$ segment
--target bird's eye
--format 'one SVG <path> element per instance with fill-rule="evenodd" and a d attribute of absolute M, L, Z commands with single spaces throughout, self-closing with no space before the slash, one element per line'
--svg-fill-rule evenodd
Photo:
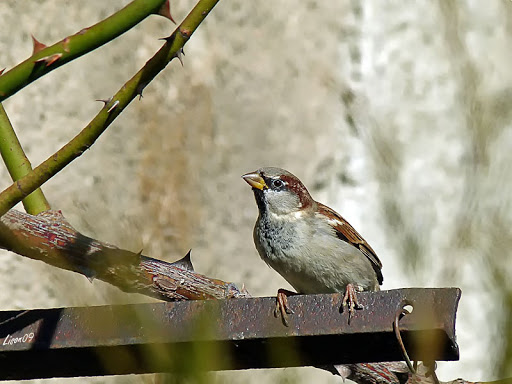
<path fill-rule="evenodd" d="M 273 188 L 278 189 L 282 188 L 284 186 L 284 182 L 282 180 L 278 179 L 274 180 L 273 180 L 272 184 Z"/>

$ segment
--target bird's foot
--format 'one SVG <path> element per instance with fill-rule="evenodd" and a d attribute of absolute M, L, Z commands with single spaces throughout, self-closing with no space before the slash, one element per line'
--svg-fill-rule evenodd
<path fill-rule="evenodd" d="M 342 308 L 348 307 L 348 323 L 350 324 L 352 316 L 355 314 L 355 310 L 363 309 L 362 305 L 358 303 L 356 291 L 362 291 L 359 287 L 356 288 L 352 283 L 347 284 L 345 292 L 342 303 Z"/>
<path fill-rule="evenodd" d="M 288 314 L 293 314 L 294 312 L 288 305 L 287 297 L 291 295 L 296 295 L 296 293 L 285 289 L 279 289 L 277 294 L 276 301 L 276 307 L 274 311 L 274 315 L 276 318 L 280 316 L 284 325 L 288 327 L 289 325 L 288 318 Z"/>

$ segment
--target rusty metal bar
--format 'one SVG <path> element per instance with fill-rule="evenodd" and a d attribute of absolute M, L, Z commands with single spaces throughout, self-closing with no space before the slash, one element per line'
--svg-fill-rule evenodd
<path fill-rule="evenodd" d="M 7 311 L 0 312 L 0 380 L 159 372 L 171 372 L 193 363 L 194 369 L 215 370 L 277 367 L 403 360 L 392 329 L 396 311 L 406 303 L 413 305 L 413 312 L 399 321 L 403 339 L 411 358 L 415 360 L 458 360 L 458 347 L 455 341 L 455 317 L 461 290 L 455 288 L 439 289 L 403 289 L 360 294 L 358 298 L 364 309 L 357 311 L 348 325 L 348 314 L 340 311 L 342 298 L 339 294 L 290 296 L 289 303 L 294 312 L 289 319 L 289 327 L 284 326 L 279 318 L 274 318 L 275 298 L 262 298 L 194 301 L 108 306 Z"/>

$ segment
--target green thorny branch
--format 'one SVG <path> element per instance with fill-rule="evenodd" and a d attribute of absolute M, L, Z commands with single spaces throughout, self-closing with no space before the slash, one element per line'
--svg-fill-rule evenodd
<path fill-rule="evenodd" d="M 5 111 L 2 104 L 0 102 L 0 152 L 13 181 L 18 180 L 29 173 L 32 169 L 29 159 L 26 156 L 17 137 Z M 38 188 L 23 200 L 23 204 L 27 212 L 34 215 L 46 210 L 50 209 L 50 205 L 43 194 L 41 189 Z"/>
<path fill-rule="evenodd" d="M 0 102 L 6 99 L 24 87 L 40 77 L 69 62 L 109 42 L 132 28 L 150 15 L 159 13 L 171 19 L 168 0 L 135 0 L 119 11 L 102 21 L 88 28 L 83 29 L 75 34 L 67 37 L 53 45 L 48 47 L 34 40 L 34 51 L 32 56 L 11 69 L 0 77 Z"/>
<path fill-rule="evenodd" d="M 52 177 L 91 146 L 113 121 L 137 95 L 141 95 L 143 90 L 156 75 L 165 68 L 170 61 L 176 57 L 181 58 L 182 49 L 190 37 L 216 4 L 220 0 L 200 0 L 174 32 L 166 39 L 164 44 L 156 54 L 126 83 L 119 90 L 105 105 L 102 109 L 84 129 L 68 143 L 33 170 L 4 190 L 0 195 L 0 215 L 4 214 L 17 203 L 23 199 Z"/>
<path fill-rule="evenodd" d="M 151 14 L 156 12 L 174 22 L 170 13 L 170 5 L 169 0 L 136 0 L 111 16 L 91 27 L 84 29 L 73 36 L 69 36 L 57 43 L 49 47 L 39 42 L 33 37 L 34 47 L 32 56 L 1 76 L 3 70 L 0 70 L 0 101 L 4 100 L 38 78 L 50 72 L 64 64 L 97 48 L 127 31 Z M 18 180 L 32 171 L 31 165 L 18 139 L 5 110 L 0 103 L 0 153 L 13 181 Z M 22 200 L 27 213 L 35 214 L 50 209 L 50 205 L 46 199 L 41 189 L 37 188 L 34 192 Z"/>

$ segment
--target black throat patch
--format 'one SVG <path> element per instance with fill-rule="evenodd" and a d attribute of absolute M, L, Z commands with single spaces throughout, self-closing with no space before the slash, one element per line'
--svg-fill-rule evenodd
<path fill-rule="evenodd" d="M 259 189 L 253 188 L 252 188 L 255 198 L 260 214 L 265 214 L 267 211 L 267 206 L 265 202 L 265 200 L 264 191 Z"/>

